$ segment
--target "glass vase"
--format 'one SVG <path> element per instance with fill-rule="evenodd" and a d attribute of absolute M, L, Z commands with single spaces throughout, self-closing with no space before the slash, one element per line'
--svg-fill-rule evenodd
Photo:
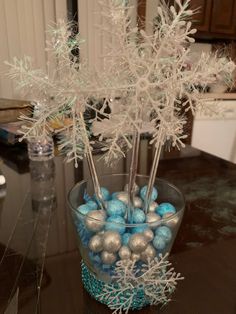
<path fill-rule="evenodd" d="M 28 155 L 30 160 L 37 161 L 46 161 L 51 159 L 54 158 L 54 145 L 53 138 L 49 136 L 45 137 L 46 136 L 35 136 L 37 137 L 32 137 L 28 139 L 28 144 L 27 142 L 28 150 Z"/>
<path fill-rule="evenodd" d="M 136 263 L 136 269 L 142 269 L 143 264 L 148 263 L 149 259 L 157 258 L 170 252 L 180 225 L 183 216 L 185 204 L 184 197 L 177 187 L 162 179 L 156 179 L 154 187 L 158 190 L 158 197 L 156 201 L 158 204 L 170 202 L 175 208 L 176 212 L 169 215 L 165 215 L 157 221 L 137 223 L 121 223 L 109 220 L 109 216 L 107 212 L 107 208 L 103 209 L 99 208 L 99 204 L 96 200 L 91 180 L 82 181 L 75 185 L 69 193 L 68 198 L 73 220 L 77 234 L 78 246 L 82 259 L 82 278 L 84 286 L 89 293 L 96 299 L 102 303 L 109 304 L 109 300 L 99 297 L 106 284 L 115 284 L 114 279 L 114 272 L 117 262 L 125 258 L 132 260 Z M 100 182 L 101 186 L 109 190 L 109 194 L 108 199 L 115 199 L 116 192 L 123 191 L 128 182 L 128 174 L 113 174 L 100 177 Z M 145 236 L 149 251 L 148 255 L 143 251 L 137 252 L 136 248 L 132 252 L 131 236 L 139 234 L 138 239 Z M 97 203 L 93 210 L 97 210 L 106 214 L 100 219 L 91 217 L 86 213 L 82 213 L 79 206 L 87 202 Z M 148 299 L 142 296 L 140 300 L 140 288 L 133 300 L 130 309 L 139 309 L 149 304 Z M 109 248 L 109 238 L 107 242 L 107 234 L 111 235 L 115 233 L 122 242 L 116 247 Z M 142 175 L 138 175 L 136 179 L 136 184 L 140 187 L 147 185 L 149 177 Z M 129 249 L 127 256 L 121 254 L 121 248 L 124 246 Z M 165 241 L 159 240 L 157 235 L 164 230 Z M 94 244 L 94 239 L 100 239 L 101 244 L 95 242 L 95 247 L 91 244 Z M 86 206 L 81 208 L 86 210 Z M 107 253 L 108 247 L 110 251 Z"/>

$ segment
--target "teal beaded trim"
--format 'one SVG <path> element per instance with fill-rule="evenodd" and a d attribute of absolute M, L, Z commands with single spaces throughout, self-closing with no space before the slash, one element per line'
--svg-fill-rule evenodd
<path fill-rule="evenodd" d="M 83 261 L 81 262 L 82 274 L 82 281 L 85 288 L 90 295 L 98 301 L 106 305 L 109 305 L 109 298 L 108 300 L 99 296 L 102 292 L 106 284 L 106 283 L 96 278 L 89 270 Z M 134 296 L 133 301 L 131 305 L 130 310 L 138 310 L 150 304 L 142 288 L 134 288 L 133 290 Z M 120 295 L 120 299 L 124 298 L 126 297 L 125 292 L 124 293 Z"/>

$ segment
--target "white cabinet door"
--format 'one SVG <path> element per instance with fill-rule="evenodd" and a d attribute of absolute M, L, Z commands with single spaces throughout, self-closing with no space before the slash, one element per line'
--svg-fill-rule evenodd
<path fill-rule="evenodd" d="M 192 139 L 192 146 L 214 155 L 232 162 L 236 163 L 236 101 L 229 100 L 231 101 L 222 101 L 222 103 L 218 103 L 218 106 L 224 106 L 224 116 L 218 117 L 215 116 L 211 117 L 207 117 L 203 115 L 196 115 L 194 121 Z"/>

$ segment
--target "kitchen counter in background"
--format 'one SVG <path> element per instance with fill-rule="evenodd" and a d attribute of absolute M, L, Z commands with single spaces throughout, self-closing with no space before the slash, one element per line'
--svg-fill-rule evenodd
<path fill-rule="evenodd" d="M 196 148 L 224 159 L 232 162 L 236 163 L 236 94 L 212 94 L 204 94 L 204 97 L 208 98 L 219 99 L 214 103 L 209 102 L 212 110 L 212 115 L 201 114 L 197 114 L 194 119 L 192 135 L 192 140 L 191 145 Z"/>

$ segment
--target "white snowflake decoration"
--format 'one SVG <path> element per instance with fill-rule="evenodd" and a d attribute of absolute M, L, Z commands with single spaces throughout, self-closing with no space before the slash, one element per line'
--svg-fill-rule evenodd
<path fill-rule="evenodd" d="M 209 55 L 203 54 L 195 65 L 189 66 L 189 44 L 195 41 L 191 36 L 196 32 L 189 20 L 193 12 L 188 9 L 190 0 L 184 1 L 176 0 L 177 9 L 173 6 L 169 9 L 163 0 L 158 8 L 156 30 L 152 36 L 148 35 L 145 31 L 131 28 L 130 12 L 133 8 L 125 8 L 120 1 L 110 1 L 106 6 L 101 2 L 104 7 L 102 13 L 107 22 L 103 32 L 108 33 L 113 30 L 113 42 L 109 48 L 109 52 L 105 58 L 110 60 L 107 72 L 110 84 L 110 89 L 115 89 L 117 94 L 126 105 L 122 104 L 120 111 L 111 112 L 110 119 L 117 123 L 111 123 L 108 130 L 106 120 L 100 121 L 100 130 L 97 124 L 94 132 L 101 133 L 100 140 L 105 141 L 108 152 L 105 156 L 106 161 L 123 155 L 122 146 L 119 150 L 119 142 L 122 137 L 128 144 L 128 148 L 132 146 L 130 134 L 134 132 L 143 133 L 143 123 L 149 124 L 147 130 L 152 136 L 151 144 L 162 145 L 168 140 L 172 142 L 172 146 L 184 146 L 183 140 L 188 136 L 182 132 L 187 119 L 184 112 L 191 110 L 193 114 L 200 108 L 204 108 L 205 100 L 201 97 L 201 93 L 198 89 L 199 85 L 204 90 L 208 84 L 223 80 L 230 84 L 230 75 L 235 67 L 234 63 L 224 58 L 217 58 L 217 55 Z"/>
<path fill-rule="evenodd" d="M 52 70 L 49 63 L 47 73 L 40 69 L 34 70 L 31 58 L 26 57 L 22 60 L 14 59 L 12 64 L 5 62 L 10 66 L 9 77 L 15 80 L 18 85 L 18 88 L 24 91 L 26 95 L 37 103 L 37 114 L 30 117 L 21 115 L 21 119 L 27 121 L 22 131 L 23 135 L 22 139 L 38 136 L 47 136 L 52 130 L 51 125 L 52 121 L 58 121 L 62 126 L 56 131 L 61 134 L 61 142 L 59 148 L 63 149 L 66 148 L 68 161 L 74 160 L 77 166 L 77 161 L 83 158 L 86 153 L 92 149 L 92 142 L 90 142 L 86 123 L 84 116 L 85 112 L 93 110 L 97 115 L 96 102 L 93 106 L 90 100 L 95 98 L 100 99 L 101 97 L 95 73 L 91 73 L 85 62 L 79 62 L 78 57 L 74 55 L 74 51 L 79 48 L 81 41 L 78 35 L 74 35 L 72 24 L 61 21 L 50 29 L 51 39 L 47 44 L 54 57 L 52 64 L 57 63 L 56 69 Z M 70 123 L 64 125 L 63 120 L 70 117 Z M 102 108 L 98 111 L 102 114 Z M 103 78 L 101 73 L 99 79 Z M 105 112 L 102 116 L 106 117 Z"/>
<path fill-rule="evenodd" d="M 42 134 L 46 135 L 50 130 L 50 123 L 52 119 L 61 119 L 70 115 L 71 124 L 62 127 L 58 131 L 62 133 L 62 142 L 60 148 L 67 148 L 67 157 L 68 161 L 80 159 L 92 148 L 89 142 L 87 131 L 85 131 L 83 114 L 88 110 L 94 110 L 94 117 L 89 123 L 96 122 L 95 133 L 99 134 L 99 139 L 103 144 L 103 150 L 107 152 L 104 159 L 108 162 L 125 155 L 123 148 L 132 148 L 132 138 L 130 134 L 147 132 L 152 135 L 151 145 L 153 142 L 157 147 L 164 144 L 168 140 L 174 146 L 181 147 L 186 136 L 183 132 L 186 121 L 186 117 L 180 109 L 191 110 L 194 114 L 198 107 L 204 108 L 205 102 L 197 88 L 200 84 L 203 90 L 209 83 L 213 83 L 219 80 L 230 82 L 230 75 L 235 67 L 234 63 L 224 58 L 219 58 L 215 55 L 202 55 L 198 62 L 192 66 L 188 64 L 189 44 L 194 41 L 191 36 L 197 31 L 191 28 L 191 22 L 187 21 L 193 13 L 188 7 L 190 0 L 185 1 L 175 0 L 177 11 L 173 6 L 169 9 L 163 0 L 157 10 L 156 30 L 151 36 L 136 27 L 132 27 L 130 16 L 133 8 L 125 5 L 123 0 L 109 1 L 102 0 L 100 3 L 102 16 L 106 22 L 101 30 L 101 34 L 112 34 L 112 40 L 106 55 L 102 56 L 106 65 L 103 71 L 90 70 L 84 62 L 80 62 L 74 53 L 82 43 L 79 35 L 74 35 L 72 26 L 62 22 L 50 29 L 51 37 L 47 49 L 51 51 L 54 57 L 53 63 L 57 63 L 56 70 L 45 73 L 41 70 L 34 70 L 28 57 L 23 60 L 14 59 L 9 76 L 16 80 L 20 88 L 25 90 L 34 100 L 40 104 L 40 112 L 36 118 L 21 117 L 27 121 L 27 125 L 24 131 L 24 136 L 28 137 Z M 105 112 L 105 108 L 110 105 L 118 97 L 121 103 L 116 102 L 117 109 L 109 114 Z M 95 99 L 103 102 L 103 106 L 91 105 L 90 99 Z"/>
<path fill-rule="evenodd" d="M 168 253 L 164 256 L 160 256 L 148 261 L 147 264 L 142 264 L 141 269 L 137 267 L 137 263 L 135 261 L 127 260 L 121 260 L 116 263 L 115 273 L 112 277 L 112 284 L 107 284 L 102 292 L 99 296 L 100 299 L 108 300 L 108 306 L 113 310 L 113 314 L 123 313 L 127 314 L 132 305 L 132 303 L 135 297 L 135 288 L 139 288 L 143 290 L 146 298 L 151 305 L 166 304 L 171 301 L 170 296 L 174 291 L 178 281 L 184 279 L 179 273 L 175 273 L 173 268 L 170 268 L 171 264 L 167 259 Z"/>

